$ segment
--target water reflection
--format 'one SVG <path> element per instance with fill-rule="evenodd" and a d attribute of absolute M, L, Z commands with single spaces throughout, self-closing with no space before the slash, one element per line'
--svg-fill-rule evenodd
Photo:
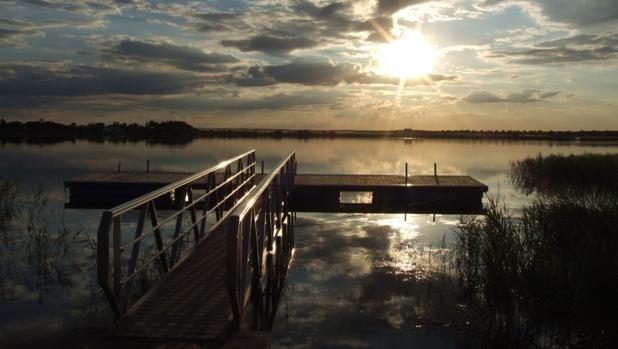
<path fill-rule="evenodd" d="M 370 215 L 364 220 L 349 220 L 342 224 L 338 222 L 334 226 L 329 221 L 318 224 L 322 220 L 305 216 L 299 220 L 296 236 L 296 262 L 288 282 L 290 286 L 289 296 L 283 312 L 278 316 L 273 335 L 275 348 L 290 348 L 369 347 L 376 348 L 409 347 L 413 345 L 436 347 L 457 347 L 475 344 L 475 337 L 467 327 L 465 316 L 456 301 L 456 284 L 452 261 L 445 236 L 429 245 L 419 237 L 418 223 L 427 220 L 426 216 L 411 216 L 404 223 L 403 216 Z"/>
<path fill-rule="evenodd" d="M 273 334 L 276 347 L 381 347 L 409 347 L 409 343 L 430 347 L 474 346 L 479 333 L 471 330 L 463 313 L 465 309 L 458 303 L 453 292 L 457 286 L 452 266 L 452 256 L 442 246 L 450 247 L 457 241 L 453 229 L 459 222 L 459 216 L 437 216 L 435 223 L 431 215 L 409 215 L 405 221 L 401 215 L 356 215 L 302 214 L 297 225 L 295 263 L 289 274 L 289 288 L 280 305 Z M 146 160 L 150 160 L 150 171 L 195 171 L 211 166 L 232 155 L 255 147 L 259 162 L 264 159 L 266 172 L 292 149 L 296 150 L 299 173 L 352 173 L 403 174 L 405 162 L 409 163 L 410 174 L 431 174 L 436 161 L 439 174 L 468 174 L 488 185 L 493 193 L 499 191 L 511 208 L 519 209 L 531 200 L 511 184 L 507 177 L 511 161 L 539 154 L 600 153 L 616 152 L 618 146 L 610 144 L 597 145 L 551 142 L 476 141 L 468 140 L 392 140 L 334 139 L 330 140 L 218 139 L 202 139 L 178 148 L 141 142 L 122 144 L 78 142 L 40 146 L 23 144 L 0 144 L 0 176 L 18 178 L 24 188 L 41 188 L 47 199 L 48 236 L 53 237 L 63 224 L 72 232 L 81 231 L 78 239 L 95 235 L 100 215 L 100 210 L 62 210 L 64 199 L 62 182 L 88 172 L 116 170 L 120 160 L 124 171 L 145 171 Z M 95 262 L 81 243 L 71 246 L 68 255 L 82 261 L 80 272 L 73 275 L 71 292 L 64 292 L 52 282 L 47 293 L 43 292 L 44 308 L 38 302 L 38 292 L 30 290 L 23 279 L 15 289 L 15 293 L 29 296 L 0 304 L 0 347 L 14 347 L 36 337 L 68 332 L 93 318 L 85 309 L 100 305 L 91 267 Z M 57 250 L 61 245 L 46 241 Z M 14 271 L 17 280 L 24 276 Z M 100 311 L 108 305 L 103 302 Z"/>

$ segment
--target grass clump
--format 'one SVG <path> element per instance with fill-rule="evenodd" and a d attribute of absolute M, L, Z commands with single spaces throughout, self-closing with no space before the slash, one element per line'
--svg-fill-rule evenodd
<path fill-rule="evenodd" d="M 573 195 L 571 190 L 564 188 L 562 192 L 551 195 L 540 195 L 524 208 L 521 217 L 514 217 L 506 207 L 495 200 L 490 200 L 485 216 L 468 218 L 462 222 L 457 244 L 456 263 L 463 297 L 479 317 L 483 330 L 483 338 L 487 346 L 516 347 L 616 347 L 618 343 L 618 253 L 618 196 L 598 192 L 582 195 Z"/>
<path fill-rule="evenodd" d="M 556 155 L 542 156 L 540 154 L 536 157 L 512 162 L 510 176 L 515 185 L 528 194 L 535 192 L 542 194 L 558 194 L 567 188 L 572 191 L 585 192 L 596 191 L 618 195 L 618 154 L 606 154 Z"/>
<path fill-rule="evenodd" d="M 49 207 L 46 197 L 39 191 L 33 194 L 23 194 L 15 180 L 0 178 L 0 302 L 6 302 L 22 298 L 26 298 L 33 293 L 37 295 L 39 302 L 43 303 L 45 295 L 55 289 L 67 291 L 73 288 L 77 275 L 82 269 L 81 264 L 77 262 L 76 257 L 80 252 L 77 248 L 82 240 L 80 231 L 72 229 L 62 225 L 56 230 L 50 231 L 49 217 L 54 213 Z"/>

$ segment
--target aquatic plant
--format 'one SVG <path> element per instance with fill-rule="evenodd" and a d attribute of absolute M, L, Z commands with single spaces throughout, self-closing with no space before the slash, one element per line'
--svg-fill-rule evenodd
<path fill-rule="evenodd" d="M 463 297 L 476 312 L 483 325 L 484 340 L 491 345 L 514 347 L 550 347 L 571 346 L 602 347 L 617 343 L 618 323 L 615 312 L 618 307 L 618 273 L 618 258 L 615 252 L 618 248 L 618 198 L 606 195 L 590 195 L 582 197 L 561 195 L 553 197 L 539 197 L 525 207 L 521 218 L 514 218 L 506 207 L 491 199 L 485 216 L 468 218 L 462 224 L 458 238 L 456 263 Z"/>
<path fill-rule="evenodd" d="M 540 154 L 536 157 L 512 162 L 510 176 L 514 184 L 527 194 L 535 192 L 542 194 L 557 194 L 565 190 L 589 193 L 593 191 L 618 194 L 618 154 L 606 154 L 556 155 L 542 156 Z"/>
<path fill-rule="evenodd" d="M 49 231 L 49 217 L 53 213 L 48 207 L 47 199 L 41 191 L 30 194 L 24 194 L 20 192 L 17 182 L 11 179 L 0 179 L 0 193 L 4 194 L 0 200 L 0 232 L 2 232 L 2 243 L 0 243 L 0 300 L 9 301 L 20 297 L 26 292 L 35 292 L 40 302 L 43 303 L 45 294 L 57 287 L 64 292 L 73 288 L 75 278 L 82 268 L 81 264 L 74 258 L 81 239 L 81 231 L 69 228 L 62 224 L 56 231 Z"/>
<path fill-rule="evenodd" d="M 6 245 L 8 242 L 8 234 L 10 229 L 9 225 L 12 223 L 19 212 L 19 205 L 17 201 L 17 186 L 14 179 L 5 179 L 0 176 L 0 238 L 2 239 L 2 243 Z"/>

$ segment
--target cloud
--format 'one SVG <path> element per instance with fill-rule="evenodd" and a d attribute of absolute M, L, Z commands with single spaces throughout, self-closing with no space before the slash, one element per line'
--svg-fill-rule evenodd
<path fill-rule="evenodd" d="M 396 12 L 407 7 L 420 4 L 425 2 L 432 1 L 430 0 L 378 0 L 376 6 L 376 12 L 380 14 L 391 14 Z"/>
<path fill-rule="evenodd" d="M 98 0 L 82 1 L 59 1 L 37 0 L 22 0 L 18 1 L 10 0 L 0 0 L 0 2 L 9 3 L 20 6 L 31 6 L 45 8 L 43 9 L 54 11 L 59 11 L 89 15 L 104 16 L 115 14 L 121 14 L 123 6 L 136 4 L 132 1 L 123 1 L 119 0 L 113 1 Z"/>
<path fill-rule="evenodd" d="M 374 73 L 362 70 L 360 66 L 355 64 L 323 62 L 297 62 L 280 65 L 270 66 L 255 66 L 251 67 L 245 72 L 232 78 L 238 86 L 266 86 L 281 83 L 326 86 L 332 86 L 344 83 L 347 84 L 375 84 L 398 85 L 400 81 L 398 78 L 378 75 Z M 410 79 L 406 80 L 406 85 L 425 84 L 447 80 L 453 80 L 454 76 L 446 76 L 438 74 L 433 74 L 428 77 L 428 82 L 424 78 Z"/>
<path fill-rule="evenodd" d="M 312 106 L 325 105 L 335 103 L 343 97 L 343 94 L 336 92 L 314 91 L 302 91 L 293 93 L 281 93 L 244 99 L 233 97 L 217 98 L 202 96 L 185 96 L 170 98 L 166 98 L 154 100 L 146 104 L 147 106 L 163 108 L 174 110 L 226 111 L 242 111 L 265 110 L 281 110 L 304 106 Z"/>
<path fill-rule="evenodd" d="M 556 22 L 566 23 L 579 26 L 586 26 L 609 22 L 618 20 L 618 1 L 612 0 L 596 0 L 592 1 L 586 0 L 571 0 L 567 2 L 563 0 L 527 0 L 527 2 L 540 7 L 542 15 Z M 479 5 L 490 6 L 501 4 L 513 4 L 526 2 L 526 0 L 481 0 Z"/>
<path fill-rule="evenodd" d="M 480 91 L 473 92 L 463 99 L 466 102 L 474 104 L 501 103 L 528 103 L 544 101 L 559 95 L 560 91 L 550 91 L 544 92 L 534 89 L 526 89 L 520 92 L 510 93 L 506 95 L 502 96 L 491 93 L 490 92 Z"/>
<path fill-rule="evenodd" d="M 16 48 L 24 48 L 28 47 L 27 38 L 32 37 L 42 37 L 46 34 L 40 29 L 69 27 L 76 28 L 98 28 L 104 26 L 104 21 L 100 19 L 69 18 L 55 19 L 48 19 L 34 22 L 15 18 L 0 18 L 0 44 Z"/>
<path fill-rule="evenodd" d="M 45 35 L 45 33 L 41 31 L 37 30 L 25 29 L 18 29 L 0 28 L 0 45 L 3 45 L 16 48 L 24 48 L 29 47 L 26 41 L 26 37 L 41 37 Z"/>
<path fill-rule="evenodd" d="M 241 14 L 229 12 L 208 12 L 206 13 L 200 13 L 192 15 L 191 19 L 196 30 L 200 32 L 217 32 L 228 31 L 240 27 L 244 27 L 245 25 Z"/>
<path fill-rule="evenodd" d="M 193 75 L 178 73 L 170 73 L 89 66 L 71 66 L 20 64 L 0 64 L 0 95 L 8 100 L 0 101 L 0 106 L 12 98 L 65 98 L 96 95 L 116 94 L 137 95 L 160 95 L 174 93 L 180 93 L 195 90 L 202 86 L 204 81 Z"/>
<path fill-rule="evenodd" d="M 7 27 L 27 29 L 34 29 L 57 28 L 65 27 L 82 28 L 98 28 L 104 25 L 104 20 L 96 18 L 67 18 L 49 19 L 37 21 L 30 21 L 12 18 L 0 18 L 0 24 Z"/>
<path fill-rule="evenodd" d="M 303 37 L 287 38 L 280 38 L 267 35 L 257 35 L 248 39 L 240 40 L 223 40 L 220 42 L 223 47 L 235 47 L 244 52 L 255 51 L 263 52 L 275 56 L 281 56 L 289 54 L 292 50 L 309 48 L 317 46 L 317 42 Z"/>
<path fill-rule="evenodd" d="M 224 71 L 228 69 L 222 65 L 239 62 L 239 59 L 231 55 L 216 53 L 206 53 L 200 49 L 188 46 L 180 46 L 169 43 L 155 43 L 133 40 L 123 40 L 114 44 L 110 48 L 106 50 L 109 58 L 113 60 L 123 58 L 134 59 L 141 62 L 156 63 L 161 63 L 185 70 L 201 72 Z"/>
<path fill-rule="evenodd" d="M 606 60 L 618 58 L 618 34 L 593 35 L 583 34 L 540 43 L 533 48 L 515 51 L 499 51 L 491 55 L 492 58 L 506 58 L 515 63 L 536 65 L 541 64 L 555 64 Z"/>

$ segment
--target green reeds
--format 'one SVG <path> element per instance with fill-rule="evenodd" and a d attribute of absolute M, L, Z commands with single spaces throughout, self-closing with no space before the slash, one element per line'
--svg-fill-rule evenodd
<path fill-rule="evenodd" d="M 526 183 L 534 178 L 545 182 L 526 187 L 541 193 L 524 207 L 521 215 L 516 217 L 498 200 L 490 199 L 485 216 L 467 218 L 462 223 L 457 245 L 456 262 L 463 298 L 475 311 L 482 325 L 485 343 L 489 346 L 514 347 L 609 347 L 618 344 L 618 235 L 618 196 L 615 191 L 616 183 L 590 172 L 602 167 L 609 170 L 617 156 L 584 155 L 564 157 L 551 156 L 544 158 L 528 159 L 514 163 L 515 182 Z M 566 167 L 582 169 L 577 176 L 562 173 Z"/>
<path fill-rule="evenodd" d="M 551 155 L 543 157 L 539 153 L 537 157 L 512 162 L 510 177 L 515 185 L 528 194 L 535 192 L 542 194 L 554 194 L 562 192 L 564 189 L 584 191 L 597 191 L 608 193 L 618 194 L 618 154 L 609 154 Z"/>
<path fill-rule="evenodd" d="M 0 178 L 0 231 L 1 235 L 0 248 L 0 301 L 10 301 L 25 296 L 30 292 L 35 292 L 40 302 L 43 303 L 45 294 L 56 288 L 65 291 L 72 289 L 77 275 L 83 267 L 76 258 L 78 243 L 83 242 L 80 238 L 81 232 L 62 225 L 56 230 L 50 231 L 49 219 L 52 214 L 45 196 L 39 191 L 33 194 L 23 194 L 15 180 Z"/>

